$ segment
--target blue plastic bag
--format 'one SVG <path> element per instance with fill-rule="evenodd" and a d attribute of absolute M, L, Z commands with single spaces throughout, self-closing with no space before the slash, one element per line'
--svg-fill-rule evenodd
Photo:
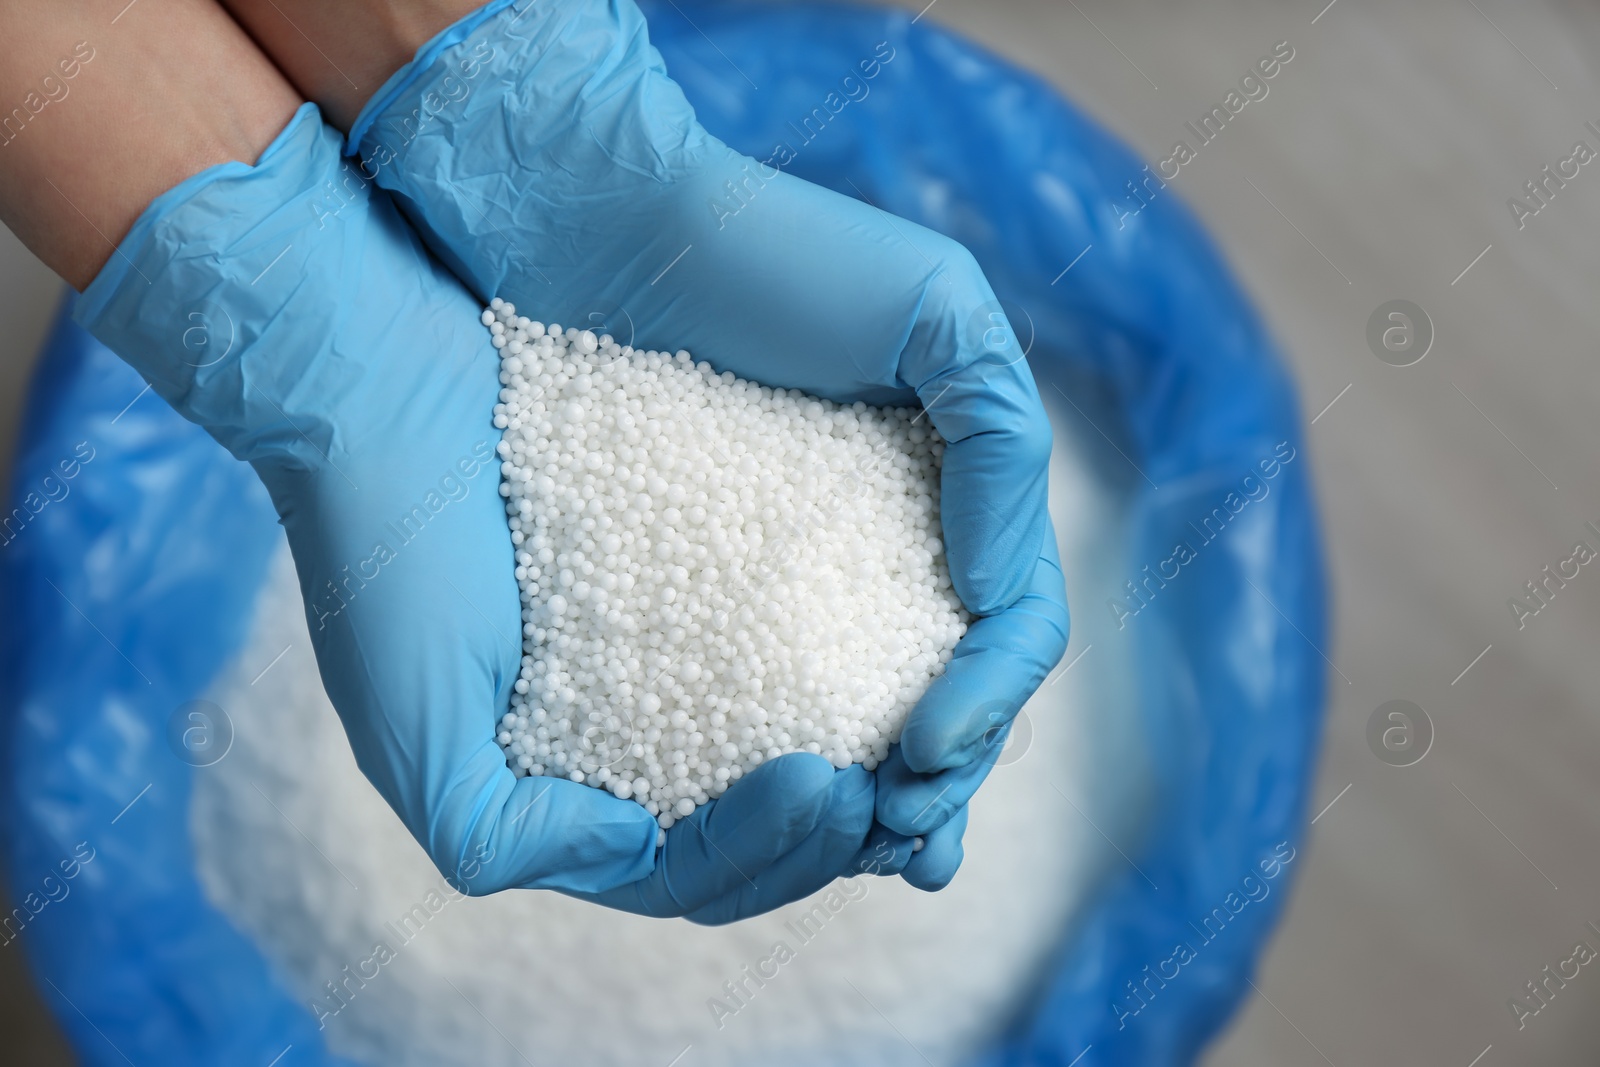
<path fill-rule="evenodd" d="M 900 13 L 838 7 L 753 7 L 647 2 L 653 39 L 709 129 L 748 154 L 956 237 L 976 254 L 1013 323 L 1035 337 L 1029 357 L 1039 377 L 1097 392 L 1118 422 L 1098 424 L 1129 458 L 1135 497 L 1131 558 L 1148 564 L 1120 605 L 1074 604 L 1075 613 L 1112 610 L 1137 648 L 1140 708 L 1160 789 L 1148 834 L 1060 948 L 1057 967 L 982 1064 L 1188 1064 L 1228 1018 L 1287 894 L 1315 751 L 1324 687 L 1325 600 L 1319 543 L 1294 394 L 1270 341 L 1211 244 L 1172 191 L 1128 217 L 1124 183 L 1145 178 L 1141 162 L 1042 83 L 930 24 Z M 63 318 L 35 382 L 0 541 L 4 844 L 12 912 L 0 939 L 26 951 L 45 995 L 86 1064 L 333 1064 L 309 1012 L 276 981 L 260 952 L 205 901 L 196 880 L 186 821 L 192 770 L 174 733 L 190 727 L 181 706 L 199 696 L 241 642 L 277 536 L 269 503 L 250 471 L 144 391 L 135 374 Z"/>

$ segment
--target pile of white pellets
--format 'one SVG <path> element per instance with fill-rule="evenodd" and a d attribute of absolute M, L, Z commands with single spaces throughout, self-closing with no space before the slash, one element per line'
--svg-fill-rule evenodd
<path fill-rule="evenodd" d="M 969 620 L 950 583 L 940 536 L 939 475 L 943 443 L 921 409 L 845 405 L 716 373 L 687 352 L 638 351 L 605 335 L 531 321 L 498 297 L 482 315 L 502 359 L 494 424 L 504 432 L 498 449 L 522 603 L 524 655 L 512 702 L 496 737 L 516 774 L 560 776 L 636 800 L 668 828 L 765 760 L 801 750 L 872 769 L 886 757 L 910 710 L 948 661 Z"/>

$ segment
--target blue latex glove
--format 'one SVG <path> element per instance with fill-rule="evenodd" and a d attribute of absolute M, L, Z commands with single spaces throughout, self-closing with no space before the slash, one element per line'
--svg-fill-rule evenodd
<path fill-rule="evenodd" d="M 491 422 L 500 369 L 472 296 L 426 249 L 386 195 L 361 182 L 313 106 L 306 104 L 253 168 L 236 162 L 206 170 L 155 200 L 76 307 L 77 320 L 136 367 L 162 396 L 257 471 L 271 493 L 293 551 L 323 682 L 342 719 L 358 764 L 447 877 L 462 891 L 478 894 L 514 887 L 555 889 L 635 912 L 724 922 L 795 899 L 823 885 L 858 851 L 872 823 L 873 779 L 858 767 L 837 773 L 823 758 L 802 754 L 762 765 L 657 843 L 657 823 L 640 805 L 564 779 L 515 778 L 493 736 L 522 664 L 520 603 Z"/>
<path fill-rule="evenodd" d="M 932 834 L 956 813 L 988 770 L 1006 726 L 1066 648 L 1069 615 L 1045 503 L 1051 431 L 1024 356 L 986 280 L 968 251 L 941 235 L 737 154 L 704 130 L 648 40 L 643 18 L 631 0 L 542 0 L 518 10 L 498 0 L 436 37 L 374 95 L 352 129 L 349 144 L 364 172 L 392 191 L 432 247 L 482 299 L 502 295 L 529 317 L 606 332 L 639 348 L 688 349 L 717 368 L 765 383 L 846 401 L 924 405 L 944 439 L 942 506 L 947 552 L 956 592 L 980 620 L 908 721 L 899 751 L 879 777 L 877 818 L 903 834 Z M 918 880 L 930 886 L 946 882 L 954 867 Z M 959 860 L 959 844 L 937 852 Z"/>

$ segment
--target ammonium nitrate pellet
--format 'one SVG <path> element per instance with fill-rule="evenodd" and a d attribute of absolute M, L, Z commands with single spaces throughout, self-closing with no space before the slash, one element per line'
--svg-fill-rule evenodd
<path fill-rule="evenodd" d="M 885 757 L 912 706 L 947 662 L 968 621 L 950 583 L 940 538 L 939 463 L 944 444 L 920 409 L 843 405 L 745 381 L 689 356 L 621 347 L 609 336 L 531 321 L 497 298 L 482 315 L 503 360 L 494 424 L 505 432 L 498 447 L 523 609 L 524 656 L 512 703 L 497 736 L 517 774 L 562 776 L 640 801 L 667 828 L 763 761 L 797 750 L 821 754 L 841 768 L 858 761 L 870 770 Z"/>

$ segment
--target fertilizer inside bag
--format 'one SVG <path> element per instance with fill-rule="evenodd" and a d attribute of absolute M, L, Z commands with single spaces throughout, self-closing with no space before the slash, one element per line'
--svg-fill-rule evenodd
<path fill-rule="evenodd" d="M 1127 727 L 1136 740 L 1113 757 L 1073 733 L 1035 746 L 977 796 L 975 821 L 1054 753 L 1081 741 L 1104 756 L 1098 768 L 1066 758 L 1056 812 L 1029 811 L 1031 876 L 1062 879 L 1022 946 L 977 903 L 960 920 L 994 936 L 995 988 L 947 1021 L 917 1017 L 938 1054 L 977 1063 L 1188 1064 L 1226 1021 L 1284 902 L 1296 863 L 1150 1000 L 1129 1001 L 1126 984 L 1167 958 L 1259 862 L 1298 845 L 1322 702 L 1325 609 L 1320 548 L 1294 392 L 1255 313 L 1176 194 L 1119 223 L 1112 206 L 1143 163 L 1041 83 L 910 14 L 831 7 L 674 3 L 645 5 L 653 40 L 708 129 L 759 160 L 779 157 L 785 169 L 950 235 L 972 249 L 1024 344 L 1043 392 L 1127 507 L 1118 583 L 1158 570 L 1262 460 L 1293 452 L 1269 488 L 1151 596 L 1116 598 L 1073 585 L 1074 640 L 1052 696 L 1098 668 L 1107 672 L 1075 706 L 1095 733 Z M 129 369 L 64 323 L 40 371 L 13 477 L 15 507 L 85 441 L 95 450 L 63 497 L 38 510 L 0 553 L 4 583 L 3 847 L 12 900 L 22 901 L 83 842 L 95 850 L 70 889 L 9 935 L 27 955 L 45 997 L 85 1064 L 347 1063 L 327 1043 L 361 1052 L 389 1047 L 372 1035 L 415 1003 L 381 1001 L 404 956 L 362 980 L 373 945 L 352 961 L 329 952 L 302 962 L 281 955 L 221 862 L 253 846 L 205 836 L 209 783 L 292 787 L 269 745 L 258 776 L 244 772 L 254 718 L 238 726 L 238 750 L 203 768 L 181 741 L 191 702 L 259 675 L 271 595 L 262 593 L 281 536 L 254 475 L 156 400 Z M 748 1002 L 713 1031 L 719 1040 L 758 1018 L 763 1001 L 844 942 L 823 932 Z M 477 1005 L 457 1004 L 454 1025 L 472 1037 L 524 1009 L 515 988 Z M 933 957 L 971 947 L 924 927 L 899 938 L 916 949 L 898 971 L 918 986 Z M 429 922 L 400 952 L 416 958 L 470 906 L 511 907 L 518 894 L 429 908 Z M 309 860 L 290 879 L 268 872 L 256 896 L 316 914 Z M 1152 785 L 1147 812 L 1112 823 L 1094 803 L 1121 796 L 1102 780 L 1133 776 Z M 974 825 L 955 893 L 1004 853 L 1006 829 Z M 772 945 L 721 945 L 715 986 L 761 970 Z M 381 891 L 333 870 L 382 845 L 375 835 L 313 858 L 345 893 Z M 330 737 L 311 758 L 349 759 L 312 695 L 294 703 L 309 737 Z M 334 981 L 358 992 L 323 1028 L 300 983 Z M 876 882 L 828 923 L 897 901 L 908 911 L 924 902 Z M 1066 803 L 1070 798 L 1126 856 L 1077 866 L 1082 840 L 1105 841 Z M 650 1031 L 671 1035 L 678 1019 L 714 1028 L 701 984 L 684 980 L 685 997 L 705 998 Z M 870 57 L 875 74 L 833 112 L 826 93 Z M 419 901 L 379 898 L 376 936 Z M 878 1016 L 872 1050 L 911 1056 Z M 246 806 L 254 788 L 237 805 L 241 824 L 283 816 Z M 697 1062 L 699 1045 L 666 1049 L 659 1062 Z M 203 890 L 192 841 L 212 841 Z M 300 828 L 316 834 L 321 811 L 295 815 Z M 656 989 L 677 989 L 681 976 L 654 971 Z M 235 922 L 209 902 L 207 891 L 239 909 Z M 545 1046 L 524 1044 L 520 1055 L 542 1063 Z M 1131 701 L 1103 686 L 1130 679 Z M 403 855 L 375 859 L 404 873 Z M 790 126 L 819 113 L 803 137 Z"/>

